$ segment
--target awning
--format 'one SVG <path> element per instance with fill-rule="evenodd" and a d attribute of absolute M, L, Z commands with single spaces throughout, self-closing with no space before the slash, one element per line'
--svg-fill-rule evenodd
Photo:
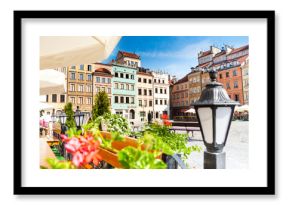
<path fill-rule="evenodd" d="M 65 74 L 61 72 L 52 69 L 49 69 L 45 70 L 41 70 L 40 73 L 40 95 L 57 94 L 65 93 L 66 91 Z"/>
<path fill-rule="evenodd" d="M 108 58 L 118 43 L 121 37 L 119 36 L 41 36 L 40 39 L 40 69 L 56 68 L 66 66 L 72 65 L 89 64 L 102 61 Z"/>

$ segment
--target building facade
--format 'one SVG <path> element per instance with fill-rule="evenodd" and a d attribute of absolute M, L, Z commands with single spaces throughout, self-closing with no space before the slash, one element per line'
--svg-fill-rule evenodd
<path fill-rule="evenodd" d="M 119 51 L 116 58 L 115 63 L 117 64 L 124 65 L 124 66 L 136 68 L 141 67 L 141 57 L 138 55 L 137 54 L 123 51 Z"/>
<path fill-rule="evenodd" d="M 202 80 L 201 79 L 201 71 L 197 70 L 198 71 L 192 71 L 188 76 L 188 83 L 189 89 L 188 87 L 189 99 L 189 104 L 192 104 L 197 101 L 200 97 L 202 88 L 201 85 Z"/>
<path fill-rule="evenodd" d="M 242 71 L 243 87 L 244 103 L 245 104 L 249 104 L 249 59 L 247 58 L 243 64 L 241 66 Z"/>
<path fill-rule="evenodd" d="M 153 119 L 156 120 L 160 120 L 161 115 L 163 114 L 170 115 L 169 110 L 170 112 L 169 103 L 170 105 L 169 99 L 170 101 L 169 92 L 169 80 L 170 78 L 168 74 L 161 72 L 152 71 L 153 79 Z"/>
<path fill-rule="evenodd" d="M 116 114 L 120 114 L 121 115 L 129 120 L 130 124 L 135 124 L 134 120 L 135 121 L 137 117 L 138 112 L 137 97 L 137 69 L 132 67 L 128 67 L 119 65 L 112 65 L 112 72 L 113 76 L 112 81 L 112 112 Z"/>
<path fill-rule="evenodd" d="M 172 108 L 172 117 L 174 120 L 178 120 L 178 117 L 181 117 L 186 115 L 185 112 L 186 111 L 190 108 L 189 95 L 189 86 L 188 75 L 187 75 L 181 79 L 174 84 L 172 90 L 171 102 Z"/>
<path fill-rule="evenodd" d="M 138 80 L 137 84 L 138 94 L 138 112 L 141 122 L 147 122 L 148 120 L 148 116 L 149 112 L 152 116 L 153 112 L 153 76 L 151 72 L 147 69 L 138 68 L 137 76 Z"/>
<path fill-rule="evenodd" d="M 67 79 L 67 102 L 71 102 L 73 106 L 73 109 L 76 110 L 79 105 L 79 109 L 83 112 L 91 112 L 92 108 L 92 104 L 93 100 L 92 99 L 93 93 L 92 84 L 93 80 L 92 75 L 92 65 L 85 64 L 81 64 L 76 66 L 75 65 L 67 67 L 68 74 Z"/>
<path fill-rule="evenodd" d="M 110 103 L 111 106 L 112 104 L 112 79 L 113 75 L 112 75 L 111 71 L 105 68 L 100 67 L 100 68 L 95 69 L 95 70 L 93 73 L 93 105 L 95 102 L 95 95 L 101 91 L 105 91 L 108 95 Z"/>

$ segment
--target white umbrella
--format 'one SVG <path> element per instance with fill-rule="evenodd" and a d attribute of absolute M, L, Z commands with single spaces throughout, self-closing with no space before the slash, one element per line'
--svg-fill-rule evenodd
<path fill-rule="evenodd" d="M 41 102 L 39 104 L 39 110 L 52 110 L 54 107 L 47 103 Z"/>
<path fill-rule="evenodd" d="M 111 53 L 120 40 L 121 36 L 41 36 L 40 39 L 40 69 L 54 68 L 72 65 L 89 64 L 102 61 L 106 59 Z"/>
<path fill-rule="evenodd" d="M 41 70 L 40 73 L 40 95 L 55 94 L 65 93 L 66 91 L 65 74 L 61 72 L 52 69 L 49 69 L 45 70 Z"/>
<path fill-rule="evenodd" d="M 195 113 L 195 109 L 193 108 L 188 109 L 190 110 L 185 111 L 185 113 Z"/>
<path fill-rule="evenodd" d="M 235 109 L 235 111 L 243 112 L 244 111 L 249 111 L 249 106 L 247 104 L 240 106 L 236 106 Z"/>

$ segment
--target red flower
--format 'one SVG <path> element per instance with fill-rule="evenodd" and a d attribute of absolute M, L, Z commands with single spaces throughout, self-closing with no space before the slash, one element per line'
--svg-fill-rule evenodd
<path fill-rule="evenodd" d="M 65 147 L 67 151 L 68 152 L 72 154 L 72 162 L 75 166 L 79 167 L 81 166 L 86 167 L 86 164 L 88 164 L 92 162 L 96 165 L 98 165 L 101 160 L 101 156 L 98 153 L 100 145 L 100 141 L 99 140 L 95 140 L 92 136 L 81 136 L 78 138 L 75 137 L 69 138 L 63 134 L 61 137 L 65 143 Z"/>
<path fill-rule="evenodd" d="M 167 114 L 163 114 L 161 117 L 161 119 L 166 120 L 168 120 L 168 115 Z"/>

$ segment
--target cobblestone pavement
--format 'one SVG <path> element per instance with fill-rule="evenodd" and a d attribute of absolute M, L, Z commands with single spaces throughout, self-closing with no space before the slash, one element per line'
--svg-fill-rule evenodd
<path fill-rule="evenodd" d="M 249 128 L 248 130 L 249 121 L 233 121 L 230 130 L 226 146 L 224 150 L 226 153 L 226 169 L 248 169 L 248 134 Z M 194 152 L 189 156 L 186 162 L 190 167 L 194 167 L 199 169 L 203 169 L 203 151 L 199 152 L 201 153 Z M 193 138 L 189 140 L 188 145 L 198 145 L 202 146 L 203 150 L 205 150 L 205 146 L 204 146 L 200 132 L 195 132 Z"/>

